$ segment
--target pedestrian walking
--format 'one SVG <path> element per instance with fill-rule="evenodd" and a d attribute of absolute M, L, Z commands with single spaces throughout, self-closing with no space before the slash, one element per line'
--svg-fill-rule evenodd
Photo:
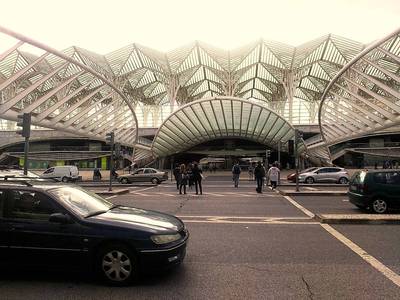
<path fill-rule="evenodd" d="M 179 164 L 176 164 L 174 169 L 173 172 L 174 177 L 176 181 L 177 190 L 179 190 L 180 180 L 179 181 L 180 177 L 179 175 L 180 173 L 180 169 Z"/>
<path fill-rule="evenodd" d="M 195 163 L 192 170 L 193 181 L 195 185 L 196 195 L 200 192 L 200 195 L 202 195 L 202 175 L 202 171 L 199 167 L 197 163 Z"/>
<path fill-rule="evenodd" d="M 192 163 L 189 163 L 187 166 L 186 170 L 187 174 L 188 184 L 189 189 L 192 189 L 193 183 L 194 185 L 193 174 L 193 167 Z"/>
<path fill-rule="evenodd" d="M 236 188 L 238 188 L 239 181 L 241 170 L 241 169 L 238 162 L 236 162 L 232 169 L 233 179 L 235 189 Z"/>
<path fill-rule="evenodd" d="M 179 178 L 179 194 L 182 194 L 182 188 L 183 186 L 184 194 L 186 194 L 186 187 L 188 179 L 187 171 L 185 165 L 183 164 L 182 163 L 180 167 Z"/>
<path fill-rule="evenodd" d="M 249 179 L 250 181 L 254 180 L 254 168 L 251 163 L 248 168 Z"/>
<path fill-rule="evenodd" d="M 265 177 L 265 170 L 263 166 L 262 167 L 261 162 L 258 162 L 256 167 L 255 168 L 254 173 L 257 185 L 256 191 L 258 192 L 256 193 L 262 193 L 263 178 Z"/>
<path fill-rule="evenodd" d="M 267 181 L 269 180 L 271 184 L 272 189 L 275 189 L 279 180 L 280 176 L 280 171 L 277 167 L 275 163 L 273 163 L 271 168 L 268 170 L 267 177 Z"/>

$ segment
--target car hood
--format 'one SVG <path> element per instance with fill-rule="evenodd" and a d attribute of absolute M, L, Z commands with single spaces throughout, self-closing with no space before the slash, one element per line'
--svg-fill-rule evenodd
<path fill-rule="evenodd" d="M 167 232 L 174 231 L 180 231 L 184 228 L 184 224 L 177 218 L 171 215 L 166 214 L 154 211 L 140 209 L 131 207 L 119 206 L 99 215 L 94 216 L 87 219 L 88 221 L 126 228 L 134 228 L 147 229 L 150 231 L 163 231 Z"/>

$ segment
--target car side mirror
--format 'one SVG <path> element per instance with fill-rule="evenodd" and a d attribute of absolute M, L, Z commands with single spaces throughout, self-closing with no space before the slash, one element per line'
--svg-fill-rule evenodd
<path fill-rule="evenodd" d="M 52 222 L 62 224 L 69 224 L 73 223 L 73 222 L 70 216 L 65 214 L 59 213 L 52 213 L 49 218 L 49 222 Z"/>

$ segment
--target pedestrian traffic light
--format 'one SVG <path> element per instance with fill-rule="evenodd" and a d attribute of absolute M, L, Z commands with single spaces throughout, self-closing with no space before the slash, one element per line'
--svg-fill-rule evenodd
<path fill-rule="evenodd" d="M 114 144 L 114 132 L 109 132 L 111 133 L 107 133 L 106 136 L 106 143 L 112 145 Z"/>
<path fill-rule="evenodd" d="M 303 139 L 303 132 L 299 130 L 295 130 L 297 142 L 298 141 L 300 140 Z"/>
<path fill-rule="evenodd" d="M 271 156 L 271 150 L 266 150 L 266 156 L 269 157 Z"/>
<path fill-rule="evenodd" d="M 16 133 L 19 134 L 24 137 L 29 138 L 30 136 L 31 118 L 31 114 L 29 113 L 25 113 L 17 116 L 18 117 L 17 126 L 21 127 L 22 128 L 21 130 L 17 130 Z"/>

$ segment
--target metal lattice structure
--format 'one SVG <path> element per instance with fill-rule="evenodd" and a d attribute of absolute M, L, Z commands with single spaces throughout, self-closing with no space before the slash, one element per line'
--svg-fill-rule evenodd
<path fill-rule="evenodd" d="M 217 97 L 215 98 L 203 99 L 192 102 L 183 106 L 172 114 L 160 127 L 153 141 L 152 148 L 155 155 L 162 157 L 181 152 L 189 149 L 194 146 L 212 140 L 224 138 L 235 138 L 251 140 L 266 145 L 273 148 L 277 148 L 278 142 L 285 144 L 289 140 L 294 138 L 295 130 L 285 119 L 273 111 L 264 106 L 244 100 L 240 98 L 228 97 Z M 298 150 L 300 152 L 305 151 L 305 144 L 301 143 Z"/>
<path fill-rule="evenodd" d="M 326 146 L 329 146 L 344 141 L 356 138 L 387 128 L 395 126 L 400 124 L 400 28 L 382 39 L 372 44 L 358 55 L 338 73 L 328 86 L 323 96 L 320 108 L 319 119 L 321 133 Z"/>
<path fill-rule="evenodd" d="M 262 40 L 231 51 L 221 50 L 201 42 L 195 42 L 189 45 L 164 53 L 135 44 L 130 45 L 106 55 L 102 61 L 102 65 L 107 66 L 102 70 L 111 69 L 111 75 L 119 78 L 119 82 L 124 92 L 135 100 L 151 105 L 176 104 L 182 105 L 198 99 L 216 96 L 230 96 L 248 99 L 256 99 L 264 102 L 277 104 L 272 108 L 279 112 L 286 103 L 292 104 L 293 98 L 297 98 L 312 102 L 320 99 L 323 92 L 329 82 L 343 66 L 365 47 L 357 42 L 333 35 L 328 35 L 297 47 L 275 42 Z M 310 106 L 311 113 L 314 117 L 318 114 L 314 106 Z M 291 119 L 291 111 L 289 107 L 289 122 Z"/>
<path fill-rule="evenodd" d="M 107 79 L 107 74 L 100 69 L 100 61 L 94 63 L 83 56 L 74 47 L 62 53 L 47 46 L 4 28 L 0 27 L 0 32 L 15 38 L 15 44 L 0 53 L 0 118 L 16 121 L 19 113 L 32 113 L 32 123 L 36 125 L 70 132 L 79 135 L 104 140 L 107 132 L 115 131 L 116 141 L 126 145 L 135 145 L 137 138 L 137 121 L 132 104 L 113 82 Z M 30 49 L 35 50 L 41 54 L 34 54 L 24 51 L 25 45 L 30 45 Z"/>

